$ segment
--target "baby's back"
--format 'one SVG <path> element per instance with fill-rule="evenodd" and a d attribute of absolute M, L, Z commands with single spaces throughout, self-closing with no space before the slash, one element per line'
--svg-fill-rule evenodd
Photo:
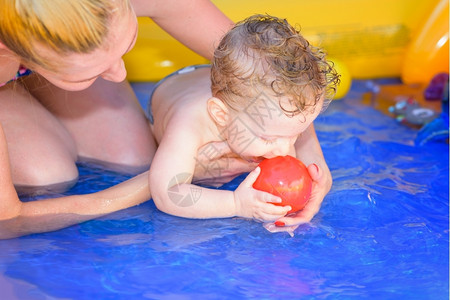
<path fill-rule="evenodd" d="M 178 119 L 183 119 L 187 118 L 192 122 L 198 122 L 202 116 L 207 117 L 206 102 L 211 97 L 210 80 L 210 67 L 202 67 L 183 73 L 173 75 L 164 79 L 156 89 L 152 97 L 151 105 L 154 121 L 152 129 L 157 142 L 159 143 L 169 122 L 174 116 Z"/>

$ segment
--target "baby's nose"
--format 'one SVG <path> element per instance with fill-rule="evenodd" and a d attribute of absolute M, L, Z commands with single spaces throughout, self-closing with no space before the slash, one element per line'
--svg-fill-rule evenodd
<path fill-rule="evenodd" d="M 276 143 L 270 154 L 273 157 L 280 156 L 284 156 L 289 154 L 291 147 L 291 145 L 289 141 L 287 140 L 281 140 Z M 270 157 L 265 157 L 268 158 Z"/>

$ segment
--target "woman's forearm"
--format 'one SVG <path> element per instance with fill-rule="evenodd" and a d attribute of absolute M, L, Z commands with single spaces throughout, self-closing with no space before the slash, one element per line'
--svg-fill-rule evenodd
<path fill-rule="evenodd" d="M 197 53 L 211 60 L 214 51 L 223 35 L 235 24 L 224 14 L 209 0 L 192 0 L 188 1 L 182 0 L 132 0 L 132 3 L 138 16 L 148 16 L 163 29 L 179 41 Z"/>
<path fill-rule="evenodd" d="M 75 195 L 57 198 L 21 203 L 19 211 L 14 216 L 0 221 L 0 238 L 10 238 L 35 233 L 53 231 L 82 222 L 145 202 L 151 198 L 150 191 L 148 187 L 148 172 L 146 172 L 110 188 L 94 193 L 83 195 Z"/>
<path fill-rule="evenodd" d="M 328 191 L 331 187 L 332 183 L 332 179 L 331 174 L 325 159 L 318 139 L 313 124 L 311 124 L 308 128 L 297 141 L 295 145 L 296 154 L 297 158 L 301 160 L 307 166 L 314 163 L 322 170 L 327 182 Z"/>

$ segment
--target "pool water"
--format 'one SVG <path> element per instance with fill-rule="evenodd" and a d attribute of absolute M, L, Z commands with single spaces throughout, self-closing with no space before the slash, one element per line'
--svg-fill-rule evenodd
<path fill-rule="evenodd" d="M 324 200 L 321 210 L 309 225 L 300 226 L 292 238 L 286 233 L 269 234 L 258 222 L 238 218 L 203 220 L 182 219 L 159 212 L 151 201 L 105 217 L 51 233 L 39 234 L 0 242 L 0 299 L 277 299 L 449 299 L 449 151 L 446 143 L 429 144 L 421 147 L 413 145 L 418 131 L 399 124 L 392 118 L 360 103 L 365 82 L 355 82 L 347 98 L 332 103 L 326 112 L 316 120 L 316 129 L 334 179 L 333 187 Z M 66 194 L 93 192 L 127 179 L 125 175 L 105 171 L 92 166 L 80 166 L 80 182 Z M 240 177 L 222 188 L 233 189 L 242 181 Z M 139 96 L 143 97 L 142 87 L 134 86 Z"/>

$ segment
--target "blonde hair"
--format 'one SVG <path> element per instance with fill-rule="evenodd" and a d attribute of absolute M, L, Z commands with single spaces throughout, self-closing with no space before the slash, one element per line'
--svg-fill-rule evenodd
<path fill-rule="evenodd" d="M 290 102 L 296 109 L 287 110 L 280 106 L 285 112 L 293 115 L 304 111 L 307 106 L 314 107 L 323 98 L 325 108 L 334 96 L 339 81 L 339 76 L 331 63 L 327 62 L 325 53 L 320 49 L 312 46 L 303 36 L 284 19 L 280 19 L 269 15 L 254 15 L 236 24 L 222 39 L 214 54 L 211 73 L 212 92 L 213 96 L 220 98 L 231 107 L 238 105 L 242 108 L 242 103 L 238 103 L 239 98 L 255 97 L 260 87 L 271 89 L 276 96 L 288 96 Z"/>
<path fill-rule="evenodd" d="M 36 52 L 37 43 L 60 54 L 77 53 L 88 53 L 102 46 L 108 30 L 112 15 L 115 11 L 130 7 L 129 0 L 4 0 L 0 0 L 0 41 L 8 48 L 27 62 L 31 62 L 43 67 L 51 69 L 55 67 L 48 58 L 44 57 Z"/>

